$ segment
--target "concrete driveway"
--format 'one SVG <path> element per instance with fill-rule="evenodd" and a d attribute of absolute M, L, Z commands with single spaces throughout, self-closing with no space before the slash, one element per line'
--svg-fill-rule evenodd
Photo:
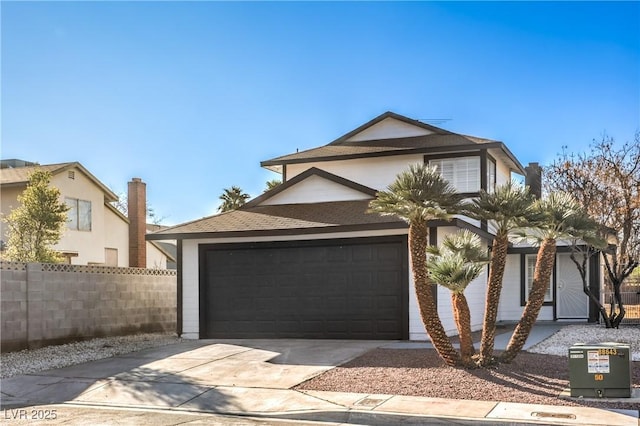
<path fill-rule="evenodd" d="M 291 420 L 295 423 L 309 421 L 336 424 L 352 423 L 373 425 L 402 424 L 412 425 L 433 424 L 472 425 L 470 424 L 509 422 L 521 424 L 540 424 L 540 419 L 533 414 L 545 414 L 544 424 L 616 426 L 638 425 L 638 413 L 615 413 L 588 407 L 560 407 L 484 401 L 456 400 L 392 395 L 290 390 L 291 387 L 377 347 L 390 347 L 422 344 L 413 342 L 304 340 L 217 340 L 213 341 L 189 341 L 64 368 L 4 379 L 1 383 L 1 404 L 5 421 L 12 423 L 32 423 L 31 416 L 55 413 L 55 419 L 46 419 L 48 424 L 146 424 L 171 425 L 198 424 L 277 424 Z"/>
<path fill-rule="evenodd" d="M 69 402 L 99 405 L 175 408 L 233 413 L 257 413 L 311 409 L 334 410 L 339 406 L 316 397 L 287 389 L 388 342 L 376 341 L 308 340 L 206 340 L 189 342 L 145 350 L 121 356 L 35 374 L 15 377 L 2 380 L 2 403 L 4 407 L 10 407 Z"/>

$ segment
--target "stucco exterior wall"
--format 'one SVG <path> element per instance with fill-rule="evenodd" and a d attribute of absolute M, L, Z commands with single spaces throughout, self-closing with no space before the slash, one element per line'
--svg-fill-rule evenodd
<path fill-rule="evenodd" d="M 103 205 L 105 212 L 105 229 L 108 230 L 105 234 L 104 249 L 109 248 L 118 250 L 118 261 L 117 266 L 126 267 L 129 265 L 129 253 L 128 240 L 129 236 L 128 232 L 128 222 L 124 221 L 119 215 L 107 207 Z"/>
<path fill-rule="evenodd" d="M 0 209 L 3 216 L 9 215 L 11 211 L 15 208 L 19 206 L 17 199 L 18 195 L 22 192 L 24 188 L 19 188 L 5 187 L 0 191 L 1 199 Z M 8 238 L 7 233 L 7 226 L 5 222 L 0 220 L 0 238 L 6 242 Z"/>
<path fill-rule="evenodd" d="M 511 181 L 511 173 L 508 167 L 502 162 L 496 160 L 496 186 L 502 185 L 507 183 Z"/>
<path fill-rule="evenodd" d="M 344 178 L 377 190 L 385 189 L 389 184 L 393 182 L 398 174 L 408 168 L 409 164 L 423 163 L 423 154 L 416 154 L 414 155 L 405 155 L 333 161 L 299 164 L 291 164 L 286 166 L 286 178 L 290 179 L 312 167 L 316 167 Z"/>
<path fill-rule="evenodd" d="M 358 133 L 347 140 L 347 141 L 352 142 L 383 139 L 427 135 L 434 132 L 428 130 L 399 120 L 389 117 L 374 125 Z"/>
<path fill-rule="evenodd" d="M 151 243 L 147 242 L 146 245 L 146 264 L 148 269 L 167 269 L 167 259 L 163 252 Z"/>
<path fill-rule="evenodd" d="M 60 251 L 77 252 L 78 256 L 72 258 L 71 264 L 85 265 L 89 263 L 105 263 L 105 222 L 104 193 L 78 169 L 74 167 L 74 178 L 70 179 L 67 172 L 57 174 L 52 177 L 51 184 L 59 189 L 62 195 L 62 202 L 68 197 L 91 202 L 91 231 L 72 230 L 67 228 L 60 241 L 54 248 Z"/>
<path fill-rule="evenodd" d="M 273 196 L 261 203 L 263 205 L 289 204 L 296 203 L 304 203 L 368 199 L 370 196 L 354 189 L 345 186 L 318 176 L 311 176 L 301 182 Z"/>

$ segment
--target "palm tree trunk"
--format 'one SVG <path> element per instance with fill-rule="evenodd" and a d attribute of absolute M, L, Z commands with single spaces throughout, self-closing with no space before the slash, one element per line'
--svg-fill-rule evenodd
<path fill-rule="evenodd" d="M 489 274 L 485 302 L 485 309 L 481 342 L 480 355 L 478 362 L 482 366 L 490 365 L 493 361 L 493 353 L 495 337 L 497 315 L 501 292 L 509 242 L 507 234 L 496 236 L 493 242 L 489 270 Z"/>
<path fill-rule="evenodd" d="M 432 292 L 432 286 L 428 277 L 426 263 L 426 250 L 428 243 L 428 228 L 426 222 L 411 224 L 409 228 L 409 247 L 411 255 L 412 270 L 418 305 L 423 323 L 435 349 L 448 366 L 455 366 L 459 365 L 460 359 L 458 354 L 447 335 L 441 322 Z"/>
<path fill-rule="evenodd" d="M 461 292 L 452 292 L 452 301 L 454 317 L 459 334 L 460 346 L 460 351 L 462 362 L 465 367 L 470 367 L 475 366 L 472 358 L 475 353 L 475 349 L 473 343 L 471 327 L 471 319 L 470 310 L 465 295 Z"/>
<path fill-rule="evenodd" d="M 501 358 L 503 362 L 511 362 L 523 348 L 544 302 L 545 295 L 553 270 L 556 252 L 556 240 L 551 238 L 543 240 L 537 256 L 534 275 L 531 290 L 521 318 L 516 327 L 506 349 Z"/>

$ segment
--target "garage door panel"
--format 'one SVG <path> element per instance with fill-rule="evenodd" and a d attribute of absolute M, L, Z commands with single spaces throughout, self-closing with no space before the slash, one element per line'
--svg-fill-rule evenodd
<path fill-rule="evenodd" d="M 369 296 L 363 296 L 359 297 L 351 297 L 348 302 L 350 313 L 354 316 L 362 315 L 366 317 L 370 317 L 370 312 L 372 312 L 375 307 L 375 301 L 373 297 Z"/>
<path fill-rule="evenodd" d="M 349 261 L 349 252 L 347 248 L 343 246 L 339 246 L 337 247 L 331 247 L 325 248 L 326 252 L 326 259 L 327 263 L 343 263 Z"/>
<path fill-rule="evenodd" d="M 374 323 L 368 320 L 354 320 L 350 322 L 350 331 L 354 333 L 363 334 L 372 334 L 373 328 Z"/>
<path fill-rule="evenodd" d="M 402 260 L 403 256 L 403 248 L 398 246 L 388 245 L 382 245 L 376 248 L 376 260 L 381 261 L 387 263 L 395 263 Z"/>
<path fill-rule="evenodd" d="M 301 328 L 302 332 L 306 334 L 308 333 L 320 336 L 322 335 L 325 329 L 325 325 L 323 320 L 301 320 Z"/>
<path fill-rule="evenodd" d="M 325 247 L 318 247 L 309 250 L 304 250 L 288 249 L 286 253 L 290 252 L 293 256 L 291 258 L 285 259 L 289 262 L 295 262 L 295 264 L 310 265 L 326 264 L 327 254 Z"/>
<path fill-rule="evenodd" d="M 247 307 L 248 308 L 241 313 L 244 315 L 249 315 L 253 312 L 256 319 L 262 318 L 266 316 L 267 318 L 271 316 L 274 311 L 274 307 L 278 306 L 279 300 L 275 297 L 256 297 L 252 299 L 252 305 Z"/>
<path fill-rule="evenodd" d="M 376 322 L 377 329 L 378 333 L 391 334 L 395 333 L 396 324 L 395 321 L 388 321 L 380 320 Z"/>
<path fill-rule="evenodd" d="M 372 247 L 368 246 L 358 246 L 353 249 L 352 254 L 352 259 L 354 263 L 363 262 L 370 262 L 374 259 L 375 251 Z"/>
<path fill-rule="evenodd" d="M 322 317 L 325 311 L 325 307 L 323 305 L 323 298 L 318 296 L 314 297 L 300 297 L 300 305 L 299 307 L 300 311 L 305 313 L 305 316 Z"/>
<path fill-rule="evenodd" d="M 325 299 L 324 307 L 326 315 L 334 317 L 342 317 L 348 314 L 347 302 L 344 297 L 334 296 L 330 296 Z"/>
<path fill-rule="evenodd" d="M 201 286 L 201 336 L 205 338 L 309 338 L 402 339 L 408 337 L 408 290 L 406 237 L 382 237 L 373 239 L 307 242 L 280 244 L 254 244 L 250 247 L 226 246 L 206 246 L 202 248 L 203 270 Z"/>
<path fill-rule="evenodd" d="M 368 271 L 362 272 L 357 271 L 352 273 L 350 277 L 351 284 L 348 289 L 348 292 L 354 294 L 359 294 L 371 292 L 372 288 L 374 285 L 374 278 L 372 273 Z"/>
<path fill-rule="evenodd" d="M 343 274 L 330 273 L 332 274 L 318 274 L 312 279 L 305 282 L 305 286 L 312 286 L 321 289 L 324 295 L 329 296 L 338 296 L 343 297 L 345 290 L 349 288 L 348 281 L 348 277 Z"/>

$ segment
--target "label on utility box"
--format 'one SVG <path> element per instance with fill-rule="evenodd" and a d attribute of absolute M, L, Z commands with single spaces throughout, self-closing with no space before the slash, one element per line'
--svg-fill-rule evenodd
<path fill-rule="evenodd" d="M 587 352 L 588 373 L 610 373 L 610 364 L 609 355 L 597 350 L 591 350 Z"/>

